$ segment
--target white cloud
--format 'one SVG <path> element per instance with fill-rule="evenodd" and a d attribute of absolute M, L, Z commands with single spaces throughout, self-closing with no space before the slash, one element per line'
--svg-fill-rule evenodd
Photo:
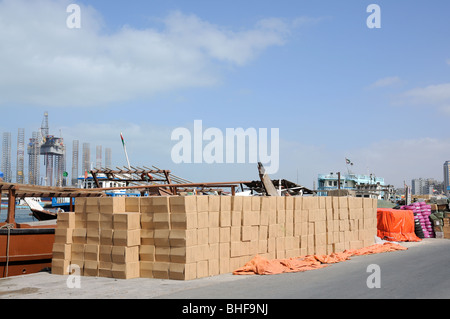
<path fill-rule="evenodd" d="M 217 84 L 220 79 L 219 67 L 224 64 L 236 66 L 244 66 L 269 47 L 284 44 L 289 28 L 282 20 L 274 18 L 262 19 L 252 29 L 235 31 L 207 22 L 194 15 L 187 15 L 181 12 L 174 12 L 162 19 L 163 27 L 159 29 L 153 28 L 139 29 L 124 25 L 119 31 L 108 34 L 104 31 L 102 18 L 94 8 L 81 5 L 81 29 L 69 29 L 66 25 L 68 0 L 42 0 L 36 1 L 14 0 L 2 0 L 0 4 L 0 40 L 3 46 L 0 55 L 0 106 L 15 103 L 54 106 L 81 106 L 104 105 L 114 102 L 150 96 L 154 94 L 180 88 L 209 86 Z"/>
<path fill-rule="evenodd" d="M 366 147 L 351 151 L 352 155 L 352 161 L 363 169 L 369 168 L 370 172 L 385 178 L 386 184 L 392 184 L 398 187 L 402 187 L 404 180 L 409 185 L 412 178 L 434 178 L 438 180 L 443 180 L 443 175 L 442 171 L 444 162 L 449 159 L 450 139 L 426 138 L 419 138 L 417 139 L 383 140 L 370 144 Z M 367 171 L 362 171 L 358 173 L 367 173 Z"/>
<path fill-rule="evenodd" d="M 386 77 L 378 80 L 369 86 L 370 88 L 374 88 L 389 87 L 400 84 L 401 83 L 401 79 L 397 76 L 393 76 L 391 77 Z"/>
<path fill-rule="evenodd" d="M 450 83 L 442 83 L 444 84 L 431 85 L 424 87 L 415 88 L 405 92 L 397 97 L 396 102 L 398 104 L 404 105 L 407 104 L 414 105 L 437 108 L 442 111 L 450 114 Z"/>

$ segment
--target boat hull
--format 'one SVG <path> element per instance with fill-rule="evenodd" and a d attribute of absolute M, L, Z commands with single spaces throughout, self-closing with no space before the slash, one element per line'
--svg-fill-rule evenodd
<path fill-rule="evenodd" d="M 39 210 L 31 209 L 31 211 L 33 215 L 36 219 L 40 221 L 55 220 L 57 219 L 57 213 L 54 213 L 49 211 L 43 210 Z"/>
<path fill-rule="evenodd" d="M 55 228 L 53 227 L 42 227 L 37 228 L 33 227 L 27 228 L 0 229 L 0 278 L 27 274 L 39 272 L 47 268 L 51 268 L 52 254 L 53 245 L 55 238 Z"/>

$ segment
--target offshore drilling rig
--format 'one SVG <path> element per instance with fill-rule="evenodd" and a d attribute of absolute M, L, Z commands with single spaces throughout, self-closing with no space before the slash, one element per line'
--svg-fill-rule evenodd
<path fill-rule="evenodd" d="M 66 148 L 62 137 L 57 137 L 49 134 L 48 116 L 48 112 L 45 112 L 41 127 L 38 132 L 33 132 L 27 147 L 27 152 L 29 156 L 29 176 L 28 178 L 29 184 L 35 185 L 39 185 L 40 173 L 40 163 L 39 156 L 44 155 L 45 178 L 43 184 L 47 186 L 66 186 L 67 173 L 66 173 Z"/>

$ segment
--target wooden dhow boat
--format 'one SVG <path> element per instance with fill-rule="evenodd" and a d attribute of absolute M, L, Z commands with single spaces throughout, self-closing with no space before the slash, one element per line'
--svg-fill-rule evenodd
<path fill-rule="evenodd" d="M 8 199 L 7 216 L 5 221 L 0 223 L 0 278 L 26 274 L 35 273 L 51 267 L 52 253 L 56 224 L 56 219 L 35 222 L 23 223 L 17 223 L 15 217 L 16 199 L 23 199 L 29 197 L 68 197 L 72 198 L 81 197 L 96 197 L 105 196 L 103 192 L 92 190 L 86 190 L 74 188 L 49 187 L 25 185 L 0 182 L 0 193 L 8 193 Z"/>

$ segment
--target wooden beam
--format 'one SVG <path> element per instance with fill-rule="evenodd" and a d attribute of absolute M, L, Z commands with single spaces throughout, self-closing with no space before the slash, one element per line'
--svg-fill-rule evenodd
<path fill-rule="evenodd" d="M 14 187 L 12 188 L 10 188 L 8 196 L 8 207 L 6 223 L 9 224 L 15 224 L 15 217 L 16 197 L 16 191 Z"/>

